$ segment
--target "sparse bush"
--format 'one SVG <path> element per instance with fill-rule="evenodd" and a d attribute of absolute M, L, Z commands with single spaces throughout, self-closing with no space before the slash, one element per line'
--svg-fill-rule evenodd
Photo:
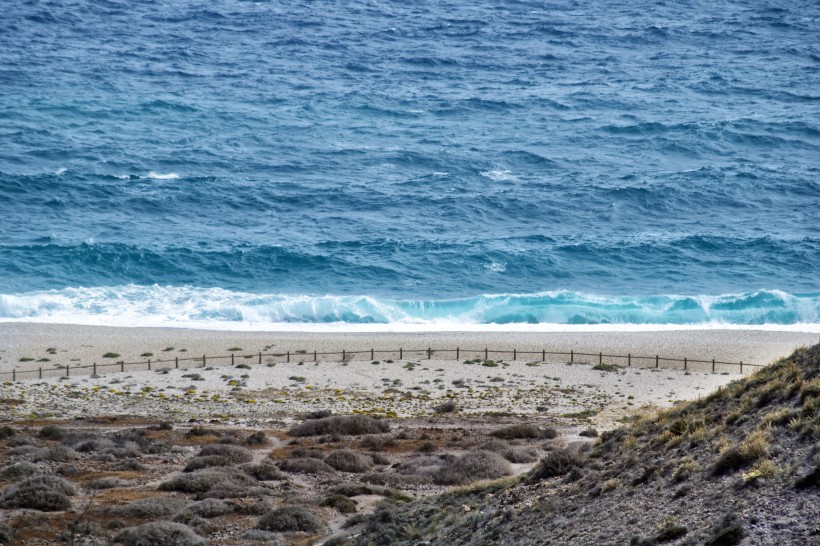
<path fill-rule="evenodd" d="M 334 508 L 343 514 L 349 514 L 356 513 L 356 503 L 346 496 L 342 495 L 331 495 L 323 500 L 319 506 L 331 507 Z"/>
<path fill-rule="evenodd" d="M 121 543 L 125 546 L 144 546 L 151 545 L 174 546 L 192 546 L 205 545 L 206 541 L 185 525 L 178 523 L 166 521 L 156 521 L 143 524 L 137 527 L 126 528 L 113 539 L 117 543 Z"/>
<path fill-rule="evenodd" d="M 449 400 L 445 402 L 432 408 L 435 413 L 439 414 L 454 413 L 459 410 L 458 405 L 453 400 Z"/>
<path fill-rule="evenodd" d="M 213 435 L 220 436 L 217 432 L 209 430 L 203 427 L 199 426 L 195 426 L 190 429 L 185 435 L 187 438 L 204 436 Z"/>
<path fill-rule="evenodd" d="M 24 462 L 15 463 L 0 469 L 0 477 L 4 480 L 14 481 L 15 480 L 25 478 L 40 472 L 40 468 L 31 462 L 23 461 Z"/>
<path fill-rule="evenodd" d="M 547 454 L 531 472 L 528 478 L 528 483 L 533 483 L 550 478 L 565 475 L 575 468 L 583 467 L 585 462 L 582 455 L 576 451 L 562 449 L 553 451 Z"/>
<path fill-rule="evenodd" d="M 40 437 L 52 440 L 60 440 L 64 438 L 66 434 L 65 429 L 56 425 L 49 425 L 42 427 L 38 433 Z"/>
<path fill-rule="evenodd" d="M 266 435 L 263 431 L 256 431 L 251 434 L 246 438 L 244 444 L 254 446 L 259 446 L 267 444 L 268 442 Z"/>
<path fill-rule="evenodd" d="M 358 415 L 352 415 L 350 416 L 334 416 L 315 419 L 311 419 L 291 428 L 288 434 L 292 436 L 314 436 L 330 434 L 351 435 L 376 434 L 388 432 L 390 426 L 386 423 L 368 416 Z"/>
<path fill-rule="evenodd" d="M 598 437 L 599 433 L 598 433 L 597 429 L 593 428 L 594 427 L 590 427 L 581 431 L 578 436 L 593 438 Z"/>
<path fill-rule="evenodd" d="M 344 472 L 361 473 L 368 471 L 373 465 L 371 459 L 354 451 L 344 449 L 331 452 L 324 460 L 329 466 Z"/>
<path fill-rule="evenodd" d="M 76 494 L 76 487 L 65 479 L 54 476 L 39 475 L 28 479 L 18 484 L 4 489 L 0 495 L 0 507 L 7 508 L 21 508 L 45 511 L 60 511 L 69 509 L 71 505 L 70 497 Z"/>
<path fill-rule="evenodd" d="M 15 533 L 14 529 L 8 525 L 4 523 L 0 523 L 0 544 L 11 544 L 14 539 Z"/>
<path fill-rule="evenodd" d="M 475 451 L 461 456 L 440 469 L 433 477 L 435 483 L 442 485 L 461 485 L 484 479 L 496 479 L 511 474 L 510 464 L 502 457 L 496 453 L 485 451 Z"/>
<path fill-rule="evenodd" d="M 127 483 L 120 479 L 116 477 L 104 477 L 92 480 L 89 484 L 89 488 L 95 490 L 110 489 L 123 486 Z"/>
<path fill-rule="evenodd" d="M 248 476 L 238 470 L 231 467 L 223 467 L 225 468 L 215 469 L 210 468 L 196 471 L 189 474 L 182 474 L 168 480 L 160 484 L 159 490 L 166 491 L 177 491 L 186 493 L 199 494 L 207 492 L 218 486 L 246 486 L 252 484 L 252 479 Z"/>
<path fill-rule="evenodd" d="M 680 524 L 678 518 L 673 517 L 665 520 L 658 533 L 655 540 L 658 542 L 668 542 L 683 537 L 688 533 L 688 529 L 684 526 Z"/>
<path fill-rule="evenodd" d="M 304 417 L 305 420 L 309 420 L 320 419 L 332 416 L 332 411 L 328 410 L 317 410 L 307 413 Z"/>
<path fill-rule="evenodd" d="M 500 440 L 491 440 L 478 448 L 482 450 L 494 452 L 499 454 L 511 463 L 527 463 L 535 461 L 538 456 L 538 452 L 533 448 L 512 446 Z"/>
<path fill-rule="evenodd" d="M 253 460 L 253 454 L 248 450 L 240 446 L 225 444 L 210 444 L 202 447 L 197 457 L 220 456 L 230 460 L 232 464 L 239 464 L 249 462 Z"/>
<path fill-rule="evenodd" d="M 119 358 L 121 355 L 119 353 L 113 352 L 108 352 L 103 355 L 103 358 Z"/>
<path fill-rule="evenodd" d="M 768 449 L 768 441 L 765 434 L 761 431 L 756 431 L 748 436 L 745 440 L 738 445 L 727 448 L 720 455 L 713 468 L 712 473 L 715 476 L 721 476 L 735 471 L 757 460 L 766 454 Z"/>
<path fill-rule="evenodd" d="M 154 519 L 158 518 L 169 517 L 179 512 L 192 503 L 186 499 L 170 497 L 154 497 L 133 501 L 123 506 L 112 507 L 109 511 L 113 514 L 129 518 L 142 519 Z"/>
<path fill-rule="evenodd" d="M 15 436 L 16 433 L 14 429 L 8 426 L 2 426 L 4 427 L 0 427 L 0 440 L 5 440 L 14 436 Z"/>
<path fill-rule="evenodd" d="M 43 455 L 42 459 L 34 459 L 37 460 L 45 460 L 59 462 L 63 462 L 75 460 L 79 457 L 79 454 L 71 448 L 64 446 L 56 446 L 56 447 L 48 449 Z"/>
<path fill-rule="evenodd" d="M 189 460 L 183 470 L 185 472 L 191 472 L 205 468 L 227 466 L 233 466 L 234 464 L 229 458 L 224 456 L 214 455 L 215 456 L 195 457 Z"/>
<path fill-rule="evenodd" d="M 256 465 L 245 465 L 241 467 L 242 471 L 259 481 L 283 480 L 285 478 L 279 471 L 275 465 L 272 462 L 266 461 Z"/>
<path fill-rule="evenodd" d="M 305 458 L 324 459 L 325 453 L 319 449 L 305 448 L 294 448 L 290 454 L 290 458 L 296 459 L 297 458 Z"/>
<path fill-rule="evenodd" d="M 258 522 L 257 528 L 261 530 L 276 532 L 314 532 L 319 530 L 320 524 L 317 518 L 308 510 L 304 508 L 295 506 L 286 506 L 272 511 L 260 518 Z"/>
<path fill-rule="evenodd" d="M 188 506 L 184 510 L 184 512 L 202 518 L 211 518 L 218 517 L 233 511 L 232 507 L 223 501 L 218 499 L 208 498 L 194 503 Z"/>
<path fill-rule="evenodd" d="M 291 473 L 314 474 L 323 474 L 336 472 L 333 468 L 323 461 L 319 459 L 309 458 L 291 459 L 280 461 L 278 464 L 279 469 L 285 472 Z"/>
<path fill-rule="evenodd" d="M 521 439 L 528 439 L 555 438 L 558 432 L 551 428 L 541 429 L 535 426 L 527 424 L 518 424 L 503 428 L 492 432 L 491 435 L 497 438 L 506 440 Z"/>

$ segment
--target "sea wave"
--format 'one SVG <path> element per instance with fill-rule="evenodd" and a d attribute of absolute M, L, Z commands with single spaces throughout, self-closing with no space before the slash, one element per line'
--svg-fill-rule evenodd
<path fill-rule="evenodd" d="M 293 327 L 322 324 L 363 325 L 413 325 L 439 329 L 469 328 L 478 325 L 504 325 L 510 327 L 542 324 L 575 326 L 584 325 L 665 325 L 702 326 L 820 325 L 820 292 L 795 294 L 776 290 L 763 290 L 737 294 L 699 295 L 608 296 L 565 291 L 524 294 L 490 294 L 458 299 L 400 300 L 366 296 L 260 294 L 190 286 L 127 285 L 112 287 L 74 288 L 16 294 L 0 294 L 0 321 L 34 321 L 125 326 L 179 325 L 184 326 L 243 328 L 251 324 L 266 330 L 275 325 L 289 324 Z"/>

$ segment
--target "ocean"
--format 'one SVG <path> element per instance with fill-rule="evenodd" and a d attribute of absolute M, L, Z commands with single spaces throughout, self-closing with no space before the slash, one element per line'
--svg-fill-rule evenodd
<path fill-rule="evenodd" d="M 814 1 L 417 1 L 272 1 L 31 0 L 5 3 L 0 21 L 0 320 L 267 329 L 341 325 L 378 328 L 456 329 L 498 325 L 517 327 L 675 325 L 700 326 L 820 325 L 820 4 Z"/>

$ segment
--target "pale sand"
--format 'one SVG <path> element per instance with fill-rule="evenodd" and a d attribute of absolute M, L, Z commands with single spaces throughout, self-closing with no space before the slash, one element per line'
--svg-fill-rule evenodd
<path fill-rule="evenodd" d="M 151 352 L 154 359 L 181 358 L 226 355 L 229 348 L 241 348 L 243 353 L 299 351 L 318 352 L 370 350 L 425 349 L 480 349 L 488 347 L 492 350 L 550 351 L 644 355 L 673 358 L 766 364 L 775 359 L 790 354 L 794 348 L 818 343 L 818 334 L 809 333 L 750 330 L 700 330 L 621 332 L 536 333 L 528 332 L 444 332 L 422 333 L 309 333 L 243 332 L 161 328 L 133 328 L 25 323 L 0 323 L 0 371 L 46 368 L 56 364 L 83 365 L 124 360 L 128 362 L 144 361 L 140 354 Z M 109 352 L 121 354 L 117 359 L 104 359 L 103 355 Z M 20 358 L 34 358 L 32 362 L 20 362 Z M 47 348 L 57 349 L 56 354 L 46 353 Z M 162 350 L 174 346 L 173 352 Z M 391 358 L 387 355 L 376 355 L 380 358 Z M 46 357 L 49 361 L 35 362 Z"/>
<path fill-rule="evenodd" d="M 494 366 L 462 362 L 469 356 L 462 353 L 460 360 L 441 353 L 428 360 L 424 354 L 408 355 L 401 361 L 394 356 L 377 355 L 378 364 L 371 363 L 367 353 L 345 364 L 337 357 L 312 359 L 312 351 L 414 348 L 489 348 L 525 351 L 570 351 L 595 353 L 660 355 L 668 357 L 764 363 L 788 354 L 796 347 L 816 342 L 816 335 L 765 331 L 694 331 L 569 333 L 295 334 L 103 327 L 0 323 L 0 363 L 3 370 L 51 366 L 52 376 L 0 386 L 0 398 L 15 401 L 5 405 L 7 417 L 72 417 L 119 414 L 174 420 L 217 418 L 239 424 L 253 424 L 272 419 L 291 420 L 301 412 L 325 408 L 337 413 L 363 412 L 404 417 L 431 415 L 436 404 L 453 397 L 465 413 L 504 412 L 539 415 L 547 419 L 561 419 L 564 414 L 591 410 L 595 426 L 608 427 L 617 419 L 645 406 L 665 407 L 677 400 L 697 398 L 740 376 L 736 367 L 691 366 L 689 370 L 623 368 L 616 371 L 599 371 L 582 361 L 597 363 L 596 358 L 579 358 L 569 367 L 561 357 L 548 358 L 549 364 L 529 355 Z M 213 369 L 173 369 L 173 365 L 154 363 L 151 372 L 142 367 L 94 378 L 75 372 L 62 381 L 54 364 L 77 365 L 112 361 L 101 357 L 106 351 L 118 352 L 125 361 L 139 361 L 146 350 L 161 358 L 226 354 L 230 347 L 241 347 L 244 353 L 291 351 L 291 362 L 267 366 L 269 358 L 237 358 L 234 365 L 247 364 L 250 368 L 230 368 L 230 360 L 208 360 Z M 19 363 L 22 356 L 52 361 Z M 46 353 L 47 348 L 58 349 L 54 355 Z M 165 374 L 156 369 L 171 367 Z M 182 362 L 181 367 L 197 364 Z"/>

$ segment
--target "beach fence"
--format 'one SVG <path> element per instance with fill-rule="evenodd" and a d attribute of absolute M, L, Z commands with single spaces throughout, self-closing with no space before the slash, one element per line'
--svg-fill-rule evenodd
<path fill-rule="evenodd" d="M 190 369 L 216 367 L 239 366 L 243 367 L 312 362 L 388 361 L 394 359 L 401 361 L 444 360 L 466 361 L 491 366 L 503 361 L 509 362 L 586 364 L 610 370 L 614 366 L 644 368 L 667 369 L 720 373 L 748 373 L 765 365 L 759 364 L 683 358 L 671 358 L 658 355 L 615 355 L 601 352 L 589 353 L 570 351 L 559 352 L 544 350 L 537 351 L 501 350 L 487 348 L 477 349 L 444 349 L 428 347 L 423 349 L 367 350 L 324 352 L 301 350 L 268 353 L 264 352 L 208 356 L 180 357 L 132 362 L 118 361 L 82 365 L 56 364 L 51 367 L 29 368 L 0 373 L 0 381 L 15 381 L 34 380 L 55 377 L 70 378 L 80 375 L 96 376 L 108 373 L 154 370 L 159 372 L 175 369 Z"/>

